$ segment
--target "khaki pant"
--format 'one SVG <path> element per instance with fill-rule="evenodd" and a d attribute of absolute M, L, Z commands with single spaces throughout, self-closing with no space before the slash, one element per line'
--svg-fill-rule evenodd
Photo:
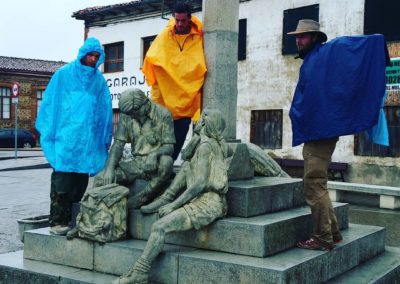
<path fill-rule="evenodd" d="M 333 138 L 304 143 L 303 151 L 304 165 L 304 195 L 307 202 L 311 209 L 312 216 L 314 221 L 314 232 L 313 237 L 325 242 L 333 243 L 333 236 L 340 236 L 337 220 L 334 212 L 327 188 L 327 175 L 328 169 L 338 138 Z"/>

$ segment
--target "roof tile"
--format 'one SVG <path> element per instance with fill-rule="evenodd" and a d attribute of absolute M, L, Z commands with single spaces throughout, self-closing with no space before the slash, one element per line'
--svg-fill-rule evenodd
<path fill-rule="evenodd" d="M 12 57 L 0 56 L 0 70 L 7 71 L 31 72 L 49 73 L 53 73 L 62 66 L 66 64 L 66 62 L 60 61 L 52 61 L 46 60 L 32 59 Z"/>

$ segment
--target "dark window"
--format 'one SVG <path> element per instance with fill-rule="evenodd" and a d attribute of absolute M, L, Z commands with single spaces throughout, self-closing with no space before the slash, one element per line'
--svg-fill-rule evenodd
<path fill-rule="evenodd" d="M 283 24 L 282 47 L 282 55 L 289 54 L 297 54 L 297 48 L 295 38 L 295 36 L 291 35 L 287 35 L 287 33 L 296 30 L 297 24 L 300 19 L 311 19 L 319 22 L 319 4 L 315 5 L 307 6 L 293 9 L 284 10 Z"/>
<path fill-rule="evenodd" d="M 11 111 L 11 89 L 9 88 L 0 87 L 0 119 L 10 119 Z"/>
<path fill-rule="evenodd" d="M 105 54 L 104 71 L 106 73 L 116 72 L 125 70 L 124 69 L 124 44 L 123 42 L 120 42 L 116 43 L 104 45 Z"/>
<path fill-rule="evenodd" d="M 247 29 L 247 19 L 240 19 L 239 22 L 239 26 L 238 45 L 238 60 L 245 60 L 246 58 L 246 49 Z"/>
<path fill-rule="evenodd" d="M 120 110 L 118 109 L 113 109 L 113 135 L 115 134 L 119 123 L 120 114 Z"/>
<path fill-rule="evenodd" d="M 155 34 L 154 36 L 150 36 L 142 38 L 143 47 L 143 51 L 142 58 L 144 62 L 144 59 L 148 50 L 150 47 L 152 43 L 156 37 Z"/>
<path fill-rule="evenodd" d="M 399 30 L 400 24 L 400 18 L 398 12 L 400 9 L 400 0 L 365 0 L 364 27 L 364 34 L 373 34 L 377 33 L 384 34 L 387 41 L 395 41 L 400 40 L 400 34 Z"/>
<path fill-rule="evenodd" d="M 39 114 L 39 110 L 43 99 L 44 90 L 42 89 L 40 90 L 36 90 L 36 94 L 37 106 L 37 114 Z"/>
<path fill-rule="evenodd" d="M 259 146 L 264 149 L 278 149 L 282 148 L 282 110 L 252 110 L 251 113 L 251 121 L 250 142 L 255 144 Z"/>
<path fill-rule="evenodd" d="M 373 144 L 364 132 L 355 135 L 355 146 L 354 151 L 355 155 L 364 156 L 394 157 L 400 157 L 400 106 L 386 106 L 384 109 L 386 116 L 389 134 L 389 147 Z"/>

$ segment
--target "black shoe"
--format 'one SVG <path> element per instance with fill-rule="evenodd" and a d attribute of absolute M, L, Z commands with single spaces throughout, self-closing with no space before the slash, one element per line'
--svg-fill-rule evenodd
<path fill-rule="evenodd" d="M 69 227 L 65 225 L 54 225 L 56 226 L 51 226 L 49 232 L 54 235 L 59 235 L 63 236 L 66 235 L 69 230 Z"/>

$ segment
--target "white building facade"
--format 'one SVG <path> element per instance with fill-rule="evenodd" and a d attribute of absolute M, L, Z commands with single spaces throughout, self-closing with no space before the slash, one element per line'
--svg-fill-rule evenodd
<path fill-rule="evenodd" d="M 301 152 L 302 146 L 292 147 L 291 123 L 288 115 L 302 60 L 294 58 L 293 49 L 294 39 L 287 38 L 286 32 L 293 30 L 299 18 L 305 17 L 319 20 L 322 30 L 327 34 L 329 39 L 343 35 L 359 35 L 376 26 L 368 15 L 377 10 L 371 0 L 249 0 L 240 2 L 239 15 L 240 23 L 239 36 L 241 57 L 238 61 L 238 79 L 237 138 L 245 142 L 252 142 L 258 144 L 268 152 L 272 152 L 277 156 L 289 159 L 302 159 Z M 110 67 L 105 66 L 103 70 L 112 94 L 113 106 L 117 111 L 119 94 L 124 90 L 131 87 L 138 87 L 146 92 L 150 91 L 141 70 L 144 55 L 153 37 L 166 27 L 167 21 L 160 16 L 165 7 L 166 17 L 170 17 L 171 1 L 164 1 L 142 0 L 118 5 L 90 8 L 76 12 L 73 17 L 85 21 L 86 36 L 98 38 L 110 56 Z M 348 163 L 349 168 L 346 174 L 346 181 L 400 186 L 400 148 L 393 151 L 366 149 L 361 137 L 350 136 L 341 137 L 333 156 L 333 161 Z M 398 133 L 400 138 L 400 109 L 396 101 L 390 106 L 395 119 L 398 114 L 397 126 L 391 133 Z M 389 43 L 391 57 L 399 56 L 397 41 L 399 37 Z M 195 10 L 194 15 L 202 19 L 200 0 L 192 1 Z M 386 8 L 379 6 L 385 12 Z"/>

